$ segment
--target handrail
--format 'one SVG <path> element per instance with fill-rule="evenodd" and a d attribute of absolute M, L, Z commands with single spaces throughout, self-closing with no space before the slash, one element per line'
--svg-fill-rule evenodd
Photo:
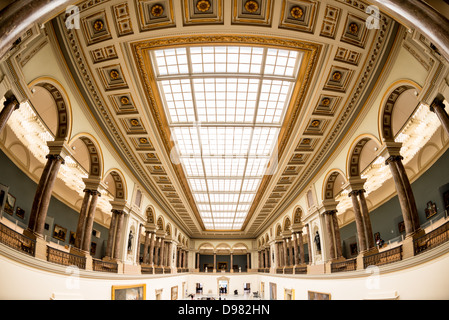
<path fill-rule="evenodd" d="M 391 249 L 371 255 L 367 256 L 363 258 L 364 265 L 364 269 L 371 265 L 378 266 L 400 261 L 402 260 L 402 245 Z"/>
<path fill-rule="evenodd" d="M 352 271 L 356 270 L 357 266 L 357 259 L 355 258 L 353 259 L 351 259 L 340 262 L 333 262 L 331 265 L 331 273 L 338 272 L 348 271 Z"/>
<path fill-rule="evenodd" d="M 114 273 L 118 273 L 118 264 L 113 262 L 109 262 L 95 259 L 93 259 L 93 269 L 94 271 L 109 272 Z"/>
<path fill-rule="evenodd" d="M 449 222 L 446 223 L 434 230 L 414 240 L 414 254 L 416 255 L 421 253 L 427 250 L 435 247 L 440 245 L 448 240 L 449 240 Z"/>
<path fill-rule="evenodd" d="M 0 224 L 0 242 L 14 249 L 34 257 L 35 255 L 36 241 L 22 234 L 17 232 L 3 224 Z"/>
<path fill-rule="evenodd" d="M 47 261 L 67 266 L 75 266 L 81 269 L 86 269 L 86 257 L 84 257 L 72 254 L 68 252 L 62 251 L 49 246 L 47 246 Z"/>

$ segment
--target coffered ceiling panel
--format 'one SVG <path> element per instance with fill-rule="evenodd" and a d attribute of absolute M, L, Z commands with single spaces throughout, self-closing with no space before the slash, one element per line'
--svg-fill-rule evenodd
<path fill-rule="evenodd" d="M 106 0 L 79 3 L 82 25 L 80 29 L 65 29 L 65 14 L 52 21 L 55 33 L 77 84 L 101 127 L 143 186 L 165 212 L 178 222 L 181 229 L 191 237 L 253 237 L 292 203 L 331 153 L 354 118 L 363 106 L 371 85 L 382 68 L 381 58 L 388 54 L 389 44 L 394 38 L 397 26 L 389 17 L 380 15 L 380 29 L 368 29 L 365 24 L 367 4 L 359 1 L 269 0 L 141 0 L 133 1 Z"/>

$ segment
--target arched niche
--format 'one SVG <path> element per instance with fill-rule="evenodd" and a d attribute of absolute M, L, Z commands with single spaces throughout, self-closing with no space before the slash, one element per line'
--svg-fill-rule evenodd
<path fill-rule="evenodd" d="M 107 187 L 106 186 L 107 191 L 111 193 L 113 196 L 115 201 L 116 200 L 126 200 L 126 196 L 127 194 L 125 181 L 122 174 L 121 174 L 119 170 L 113 169 L 107 172 L 104 179 L 104 182 Z"/>
<path fill-rule="evenodd" d="M 154 209 L 150 206 L 146 209 L 146 213 L 147 221 L 149 224 L 154 224 L 155 222 L 155 216 Z"/>
<path fill-rule="evenodd" d="M 297 224 L 301 223 L 301 222 L 303 211 L 301 207 L 296 207 L 293 211 L 292 219 L 293 223 L 293 224 Z"/>
<path fill-rule="evenodd" d="M 343 190 L 343 186 L 346 184 L 347 180 L 343 173 L 339 170 L 335 169 L 329 172 L 326 177 L 324 181 L 323 190 L 323 199 L 326 200 L 335 200 L 335 197 Z"/>
<path fill-rule="evenodd" d="M 103 160 L 101 150 L 96 141 L 93 137 L 86 133 L 84 133 L 76 136 L 70 141 L 69 145 L 71 149 L 72 156 L 78 163 L 88 174 L 89 178 L 101 178 L 103 169 Z"/>
<path fill-rule="evenodd" d="M 396 136 L 403 126 L 406 123 L 413 112 L 420 103 L 417 97 L 422 88 L 414 82 L 407 80 L 402 80 L 394 83 L 385 95 L 381 107 L 379 117 L 379 130 L 382 141 L 394 141 Z"/>
<path fill-rule="evenodd" d="M 285 217 L 283 224 L 283 231 L 289 231 L 291 227 L 291 221 L 289 217 Z"/>
<path fill-rule="evenodd" d="M 377 152 L 381 145 L 375 137 L 371 135 L 362 135 L 355 139 L 350 149 L 350 152 L 348 156 L 348 161 L 347 165 L 349 177 L 360 177 L 361 173 L 365 169 L 374 161 L 377 156 Z"/>
<path fill-rule="evenodd" d="M 40 78 L 30 83 L 29 86 L 31 92 L 30 101 L 36 111 L 56 140 L 65 140 L 69 138 L 71 129 L 71 121 L 72 121 L 70 104 L 66 94 L 62 86 L 55 80 L 48 78 Z"/>
<path fill-rule="evenodd" d="M 164 220 L 162 216 L 159 216 L 157 220 L 157 224 L 156 222 L 157 228 L 159 230 L 164 230 Z"/>

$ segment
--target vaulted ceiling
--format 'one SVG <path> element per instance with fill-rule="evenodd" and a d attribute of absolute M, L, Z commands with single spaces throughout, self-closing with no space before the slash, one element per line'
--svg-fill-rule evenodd
<path fill-rule="evenodd" d="M 310 0 L 139 0 L 133 1 L 97 0 L 78 3 L 80 22 L 79 28 L 73 25 L 75 9 L 54 19 L 52 25 L 62 52 L 77 84 L 99 125 L 143 186 L 166 213 L 171 216 L 188 235 L 195 238 L 228 237 L 252 238 L 260 234 L 272 219 L 282 213 L 295 199 L 325 162 L 363 107 L 385 63 L 398 29 L 398 24 L 382 13 L 373 21 L 379 24 L 374 28 L 365 22 L 374 20 L 366 2 L 347 0 L 314 1 Z"/>

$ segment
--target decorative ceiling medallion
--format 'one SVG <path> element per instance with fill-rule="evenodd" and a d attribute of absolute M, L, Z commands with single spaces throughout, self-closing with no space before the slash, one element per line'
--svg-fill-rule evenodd
<path fill-rule="evenodd" d="M 312 114 L 316 115 L 333 116 L 341 100 L 341 97 L 335 96 L 327 95 L 325 96 L 321 96 L 318 104 L 314 110 Z"/>
<path fill-rule="evenodd" d="M 304 13 L 302 9 L 298 6 L 294 6 L 296 7 L 293 7 L 290 11 L 291 16 L 295 19 L 298 19 L 302 17 Z"/>
<path fill-rule="evenodd" d="M 232 23 L 248 24 L 271 25 L 272 10 L 273 4 L 273 0 L 233 0 L 233 4 L 234 10 L 232 19 Z"/>
<path fill-rule="evenodd" d="M 140 138 L 139 141 L 141 144 L 148 144 L 148 139 L 144 138 Z"/>
<path fill-rule="evenodd" d="M 356 35 L 358 34 L 358 31 L 359 29 L 357 24 L 353 22 L 353 23 L 350 24 L 348 28 L 348 30 L 351 34 Z"/>
<path fill-rule="evenodd" d="M 362 54 L 356 51 L 347 49 L 348 48 L 340 47 L 337 50 L 334 60 L 354 65 L 358 65 L 360 61 Z"/>
<path fill-rule="evenodd" d="M 94 21 L 93 26 L 94 30 L 98 32 L 103 30 L 104 28 L 104 22 L 102 20 L 98 19 L 99 20 Z"/>
<path fill-rule="evenodd" d="M 337 91 L 342 92 L 346 92 L 346 91 L 354 73 L 354 70 L 349 69 L 340 67 L 336 67 L 334 66 L 331 70 L 326 83 L 324 87 L 325 90 Z"/>
<path fill-rule="evenodd" d="M 258 2 L 251 0 L 250 0 L 246 2 L 244 6 L 245 10 L 250 13 L 254 13 L 259 9 L 259 5 Z"/>
<path fill-rule="evenodd" d="M 282 12 L 280 21 L 279 26 L 282 28 L 286 28 L 302 32 L 313 33 L 315 28 L 319 6 L 318 2 L 306 0 L 284 0 Z"/>
<path fill-rule="evenodd" d="M 151 12 L 152 16 L 157 17 L 161 17 L 164 12 L 164 7 L 162 5 L 156 4 L 151 7 Z"/>
<path fill-rule="evenodd" d="M 130 103 L 130 101 L 128 97 L 127 96 L 123 96 L 120 98 L 120 102 L 124 105 L 126 105 Z"/>
<path fill-rule="evenodd" d="M 116 70 L 114 69 L 110 71 L 110 76 L 112 80 L 116 80 L 120 78 L 120 73 Z"/>
<path fill-rule="evenodd" d="M 184 21 L 184 25 L 205 24 L 210 24 L 223 23 L 223 0 L 194 0 L 196 1 L 188 0 L 182 0 L 183 5 L 184 9 L 184 16 L 183 14 Z"/>
<path fill-rule="evenodd" d="M 82 18 L 81 21 L 82 31 L 86 39 L 87 45 L 91 45 L 107 40 L 112 39 L 112 36 L 108 27 L 106 12 L 104 11 L 100 11 L 89 16 Z"/>
<path fill-rule="evenodd" d="M 321 104 L 324 106 L 329 106 L 330 102 L 330 99 L 329 98 L 325 98 L 321 100 Z"/>
<path fill-rule="evenodd" d="M 174 27 L 175 25 L 173 7 L 172 0 L 160 0 L 156 1 L 152 0 L 135 0 L 138 20 L 139 22 L 139 27 L 141 32 L 159 28 Z"/>
<path fill-rule="evenodd" d="M 367 27 L 364 19 L 348 13 L 348 15 L 345 28 L 341 37 L 341 41 L 347 43 L 363 48 L 365 47 L 368 36 L 368 31 L 369 31 Z"/>
<path fill-rule="evenodd" d="M 322 122 L 318 120 L 314 120 L 311 122 L 311 126 L 314 127 L 319 127 L 319 126 L 321 123 Z"/>
<path fill-rule="evenodd" d="M 209 0 L 199 0 L 196 5 L 197 9 L 201 12 L 206 12 L 211 8 L 211 4 Z"/>
<path fill-rule="evenodd" d="M 342 76 L 341 72 L 337 71 L 338 72 L 333 73 L 332 78 L 334 81 L 339 81 L 342 77 Z"/>
<path fill-rule="evenodd" d="M 131 119 L 130 122 L 133 127 L 136 127 L 140 125 L 139 121 L 136 119 Z"/>
<path fill-rule="evenodd" d="M 129 87 L 128 86 L 123 76 L 120 65 L 116 64 L 118 65 L 112 65 L 97 69 L 101 79 L 103 81 L 104 87 L 106 91 L 121 89 L 125 89 Z"/>

